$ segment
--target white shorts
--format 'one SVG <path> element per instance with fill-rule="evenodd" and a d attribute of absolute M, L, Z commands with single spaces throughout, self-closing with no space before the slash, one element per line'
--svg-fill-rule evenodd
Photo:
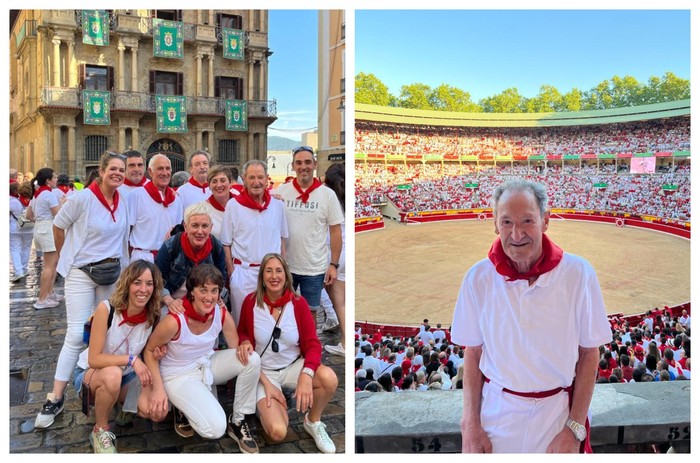
<path fill-rule="evenodd" d="M 295 389 L 297 385 L 299 376 L 303 368 L 305 358 L 301 357 L 288 366 L 289 367 L 277 371 L 273 370 L 261 369 L 261 374 L 264 374 L 274 386 L 281 390 L 284 385 L 288 388 Z M 265 391 L 263 384 L 259 381 L 257 388 L 257 395 L 256 402 L 266 398 Z"/>
<path fill-rule="evenodd" d="M 40 220 L 35 223 L 34 230 L 34 243 L 37 250 L 44 252 L 55 252 L 56 250 L 53 233 L 53 220 Z"/>

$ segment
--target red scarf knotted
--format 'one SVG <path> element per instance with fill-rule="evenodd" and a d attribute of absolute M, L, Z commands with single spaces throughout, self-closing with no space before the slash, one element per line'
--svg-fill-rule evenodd
<path fill-rule="evenodd" d="M 45 185 L 41 186 L 35 191 L 33 196 L 34 196 L 35 200 L 42 192 L 46 191 L 50 192 L 52 191 L 51 188 Z"/>
<path fill-rule="evenodd" d="M 144 175 L 139 183 L 135 183 L 131 181 L 127 178 L 125 178 L 124 183 L 124 185 L 132 187 L 136 187 L 143 186 L 146 184 L 147 180 L 146 176 Z"/>
<path fill-rule="evenodd" d="M 182 298 L 183 306 L 185 310 L 184 315 L 189 318 L 202 323 L 206 323 L 214 314 L 215 307 L 209 312 L 203 315 L 197 313 L 188 297 L 186 296 Z"/>
<path fill-rule="evenodd" d="M 314 178 L 311 186 L 304 191 L 303 192 L 296 178 L 295 177 L 292 183 L 294 187 L 300 194 L 296 199 L 300 199 L 303 203 L 307 203 L 309 199 L 310 194 L 316 189 L 324 185 L 316 178 Z"/>
<path fill-rule="evenodd" d="M 113 205 L 110 207 L 97 182 L 93 182 L 87 187 L 96 196 L 98 200 L 110 213 L 115 223 L 116 221 L 115 213 L 118 207 L 119 201 L 119 192 L 115 190 L 113 197 Z"/>
<path fill-rule="evenodd" d="M 531 278 L 537 277 L 554 269 L 560 262 L 563 256 L 563 251 L 548 238 L 546 234 L 542 234 L 542 254 L 538 261 L 533 265 L 529 272 L 525 273 L 519 273 L 503 249 L 500 238 L 496 239 L 488 253 L 488 257 L 494 265 L 498 273 L 506 277 L 508 281 L 512 281 L 520 279 L 527 280 Z"/>
<path fill-rule="evenodd" d="M 30 199 L 23 196 L 19 196 L 19 198 L 18 198 L 24 207 L 26 207 L 29 205 L 30 201 Z"/>
<path fill-rule="evenodd" d="M 171 187 L 166 187 L 165 192 L 165 198 L 163 199 L 160 192 L 153 182 L 149 182 L 144 185 L 144 189 L 148 192 L 149 196 L 157 203 L 161 204 L 165 207 L 167 207 L 175 201 L 176 196 L 174 191 Z"/>
<path fill-rule="evenodd" d="M 142 311 L 132 316 L 129 316 L 126 309 L 122 310 L 121 312 L 123 319 L 119 324 L 120 326 L 126 323 L 130 323 L 136 325 L 147 321 L 147 310 L 145 306 Z"/>
<path fill-rule="evenodd" d="M 188 183 L 192 184 L 194 186 L 202 189 L 202 193 L 206 193 L 206 189 L 208 186 L 208 182 L 201 184 L 195 180 L 193 176 L 192 176 L 188 179 Z"/>
<path fill-rule="evenodd" d="M 65 194 L 66 194 L 73 189 L 69 186 L 71 185 L 60 185 L 56 187 Z"/>
<path fill-rule="evenodd" d="M 211 252 L 212 248 L 212 242 L 211 237 L 208 238 L 204 245 L 200 250 L 195 252 L 192 247 L 190 243 L 186 232 L 183 232 L 180 237 L 180 241 L 183 252 L 188 259 L 193 262 L 195 266 L 205 259 Z"/>
<path fill-rule="evenodd" d="M 20 198 L 18 194 L 10 194 L 10 197 L 13 197 L 18 199 L 19 201 L 19 197 Z"/>
<path fill-rule="evenodd" d="M 287 303 L 291 301 L 293 294 L 290 290 L 286 289 L 282 296 L 273 302 L 269 298 L 267 294 L 264 294 L 263 297 L 264 302 L 268 305 L 271 316 L 274 308 L 280 308 L 284 307 Z"/>
<path fill-rule="evenodd" d="M 271 201 L 271 197 L 268 191 L 264 191 L 263 196 L 263 204 L 261 205 L 250 196 L 247 190 L 244 189 L 240 194 L 235 196 L 234 199 L 240 204 L 245 207 L 262 212 L 267 209 Z"/>
<path fill-rule="evenodd" d="M 215 199 L 213 194 L 206 200 L 218 211 L 224 212 L 225 210 L 225 206 L 223 206 Z M 234 196 L 229 190 L 229 199 L 234 198 Z"/>

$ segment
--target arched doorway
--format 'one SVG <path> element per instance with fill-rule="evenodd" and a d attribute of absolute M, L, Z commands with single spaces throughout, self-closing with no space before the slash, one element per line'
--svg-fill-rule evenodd
<path fill-rule="evenodd" d="M 170 159 L 173 173 L 185 170 L 185 156 L 181 145 L 172 139 L 164 138 L 154 141 L 149 147 L 146 154 L 146 166 L 154 154 L 164 154 Z"/>

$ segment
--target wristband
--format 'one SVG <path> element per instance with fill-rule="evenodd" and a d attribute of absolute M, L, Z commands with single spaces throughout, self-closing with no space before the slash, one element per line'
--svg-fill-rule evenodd
<path fill-rule="evenodd" d="M 128 367 L 132 367 L 134 361 L 136 357 L 133 355 L 129 355 L 127 366 Z"/>
<path fill-rule="evenodd" d="M 330 262 L 330 265 L 336 268 L 337 269 L 339 268 L 339 264 L 338 263 Z"/>
<path fill-rule="evenodd" d="M 315 374 L 314 370 L 308 367 L 304 367 L 301 372 L 303 374 L 305 374 L 309 376 L 313 379 Z"/>

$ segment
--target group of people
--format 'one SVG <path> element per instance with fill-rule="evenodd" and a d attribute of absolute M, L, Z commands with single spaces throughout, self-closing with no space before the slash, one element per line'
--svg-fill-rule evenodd
<path fill-rule="evenodd" d="M 53 269 L 65 278 L 66 336 L 57 364 L 53 388 L 35 422 L 35 428 L 48 428 L 63 409 L 67 384 L 71 376 L 84 397 L 94 400 L 96 423 L 89 440 L 97 453 L 116 453 L 116 440 L 107 422 L 114 405 L 119 403 L 116 424 L 130 422 L 135 414 L 156 421 L 164 420 L 172 403 L 176 433 L 186 438 L 195 434 L 215 440 L 227 432 L 246 454 L 259 451 L 244 416 L 258 412 L 263 427 L 272 440 L 283 440 L 287 431 L 287 404 L 280 387 L 295 387 L 296 409 L 305 414 L 304 426 L 322 452 L 331 453 L 336 449 L 319 418 L 337 388 L 335 373 L 321 364 L 322 347 L 317 336 L 316 316 L 324 288 L 344 323 L 344 271 L 343 236 L 344 164 L 327 169 L 324 183 L 313 176 L 317 165 L 311 147 L 293 149 L 294 180 L 270 192 L 266 163 L 251 159 L 242 167 L 243 185 L 238 185 L 231 170 L 220 165 L 210 169 L 210 154 L 199 150 L 189 157 L 190 178 L 176 191 L 169 186 L 172 174 L 170 159 L 161 153 L 151 157 L 146 168 L 143 156 L 135 150 L 122 153 L 106 152 L 101 158 L 97 180 L 55 205 L 52 200 L 34 209 L 51 213 L 35 223 L 34 241 L 45 257 L 42 278 Z M 215 397 L 215 385 L 226 383 L 236 377 L 233 411 L 228 418 Z M 49 195 L 56 175 L 37 181 L 38 198 Z M 51 296 L 42 291 L 36 309 L 56 307 Z M 84 351 L 84 323 L 92 316 L 89 347 Z M 342 346 L 325 346 L 331 353 L 344 353 Z M 42 243 L 37 243 L 37 228 L 42 229 Z"/>

